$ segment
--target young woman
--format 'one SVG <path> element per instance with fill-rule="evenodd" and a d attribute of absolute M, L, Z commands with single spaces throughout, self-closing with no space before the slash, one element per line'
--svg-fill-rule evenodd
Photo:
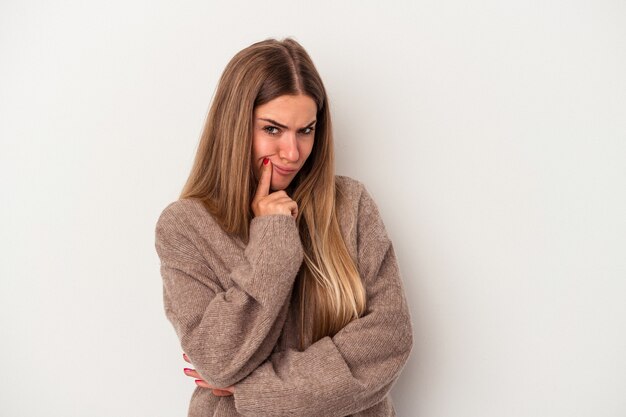
<path fill-rule="evenodd" d="M 156 249 L 161 261 L 165 313 L 180 339 L 185 359 L 194 366 L 183 371 L 197 382 L 190 403 L 188 416 L 395 416 L 389 392 L 406 362 L 413 345 L 411 321 L 394 251 L 374 201 L 361 183 L 348 177 L 334 175 L 333 137 L 327 95 L 319 75 L 306 51 L 293 39 L 269 40 L 253 44 L 235 55 L 222 74 L 204 129 L 191 173 L 178 200 L 166 206 L 156 224 Z"/>

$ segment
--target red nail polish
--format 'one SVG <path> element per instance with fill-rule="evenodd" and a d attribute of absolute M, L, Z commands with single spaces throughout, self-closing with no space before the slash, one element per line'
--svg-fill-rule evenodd
<path fill-rule="evenodd" d="M 191 369 L 189 368 L 184 368 L 184 372 L 187 373 L 191 371 Z"/>
<path fill-rule="evenodd" d="M 265 165 L 267 165 L 269 163 L 269 159 L 268 158 L 264 158 L 263 163 Z"/>
<path fill-rule="evenodd" d="M 200 384 L 198 383 L 203 381 L 201 379 L 199 379 L 195 380 L 195 383 L 198 384 Z"/>

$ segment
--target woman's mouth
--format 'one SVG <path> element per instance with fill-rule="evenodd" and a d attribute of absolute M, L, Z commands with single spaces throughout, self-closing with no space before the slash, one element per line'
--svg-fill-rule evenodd
<path fill-rule="evenodd" d="M 283 175 L 290 175 L 296 172 L 298 170 L 294 169 L 291 169 L 283 168 L 277 165 L 273 165 L 274 170 L 280 174 Z"/>

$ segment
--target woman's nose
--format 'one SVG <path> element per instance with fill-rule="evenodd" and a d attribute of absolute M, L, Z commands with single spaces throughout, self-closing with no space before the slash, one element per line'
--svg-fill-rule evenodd
<path fill-rule="evenodd" d="M 284 160 L 294 162 L 299 159 L 299 153 L 297 139 L 295 133 L 287 132 L 289 133 L 284 134 L 280 142 L 279 157 Z"/>

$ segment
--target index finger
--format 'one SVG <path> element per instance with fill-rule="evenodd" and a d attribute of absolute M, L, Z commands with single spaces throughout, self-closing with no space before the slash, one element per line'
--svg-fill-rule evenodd
<path fill-rule="evenodd" d="M 272 170 L 272 166 L 271 161 L 266 157 L 263 164 L 261 168 L 261 175 L 256 189 L 255 198 L 265 197 L 265 196 L 269 195 L 270 188 L 271 182 Z"/>

